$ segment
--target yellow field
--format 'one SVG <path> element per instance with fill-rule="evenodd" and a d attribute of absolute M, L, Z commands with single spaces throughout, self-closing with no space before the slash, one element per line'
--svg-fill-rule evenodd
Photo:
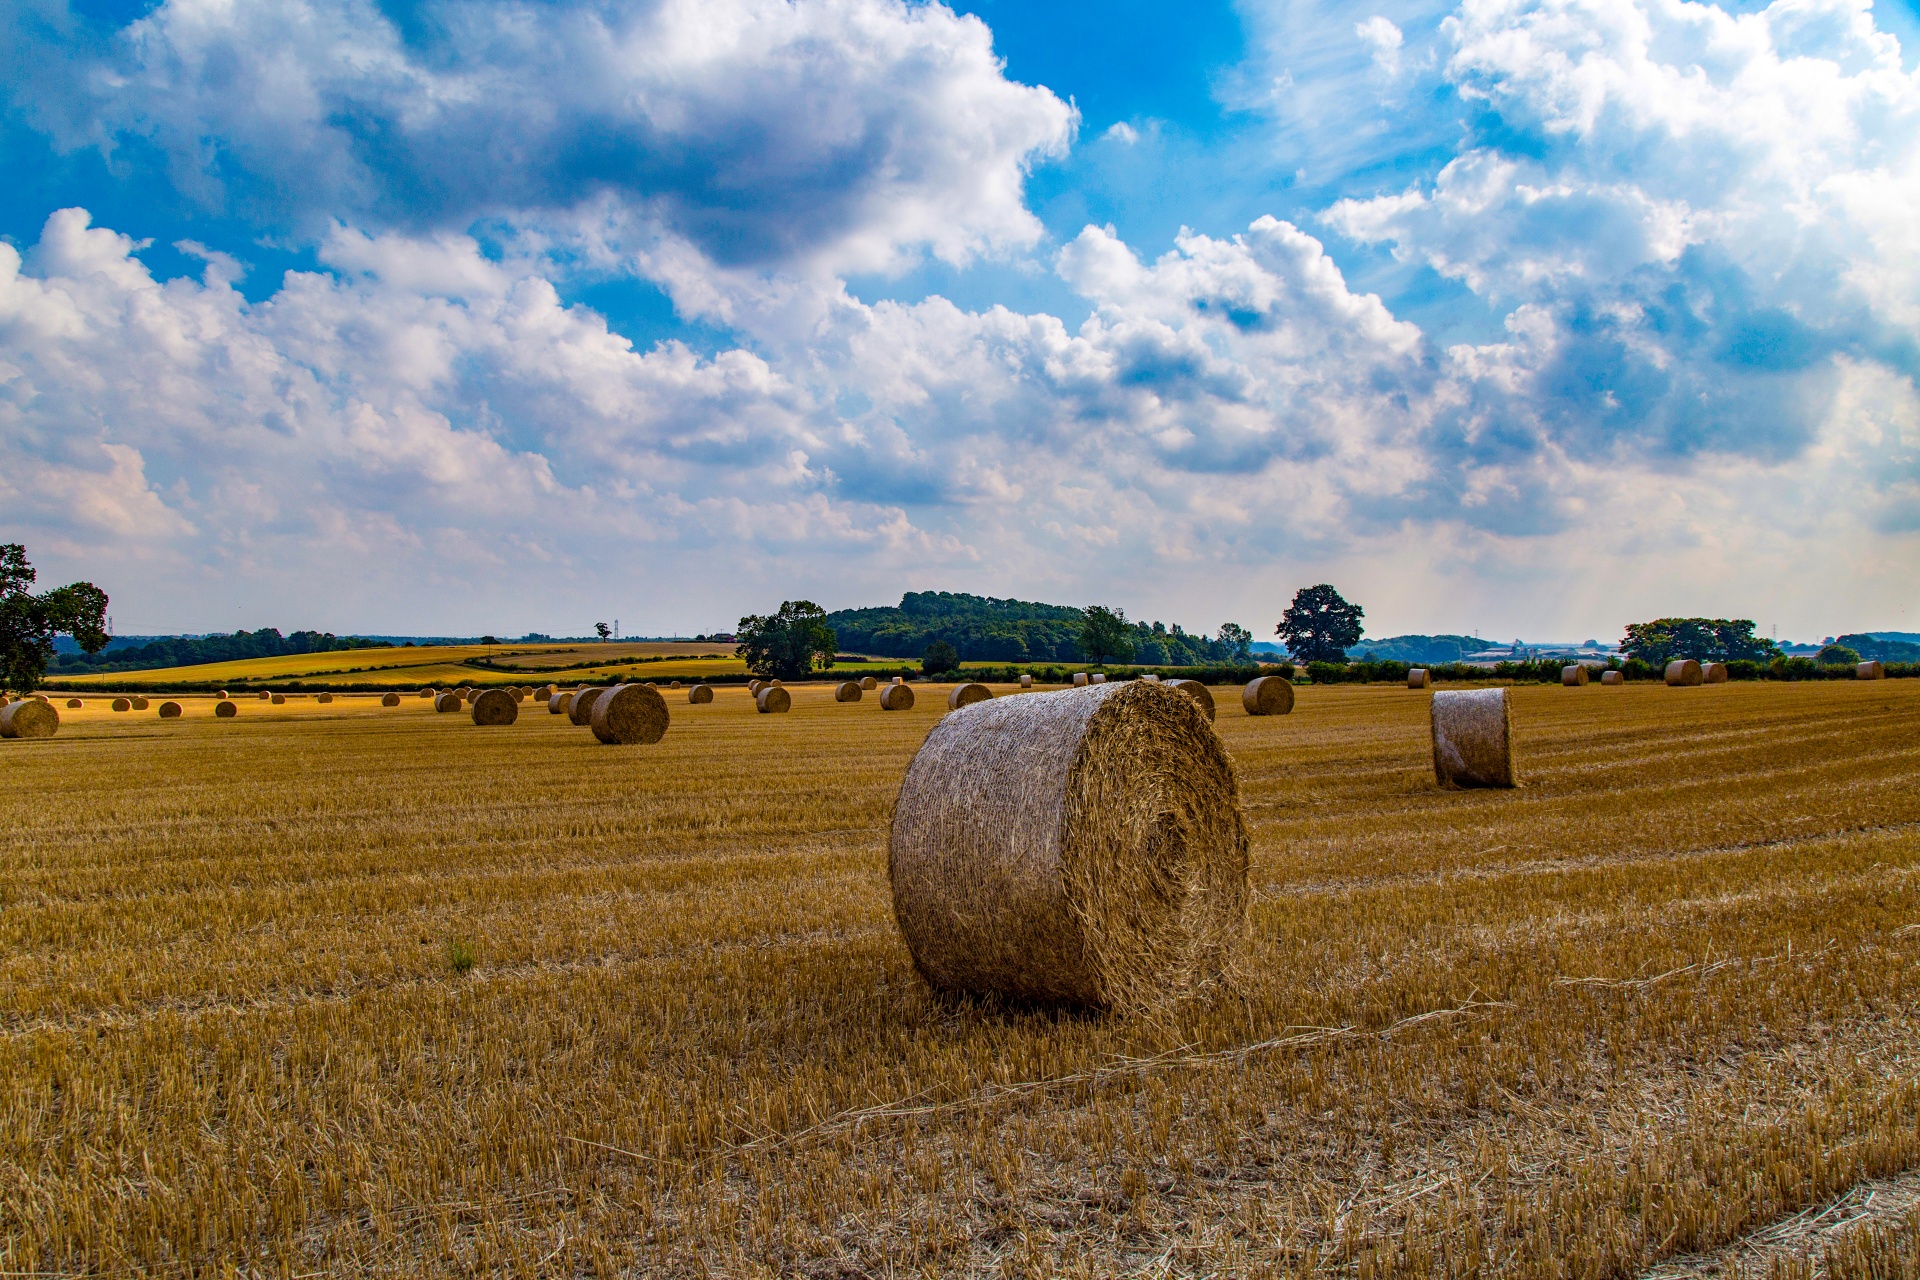
<path fill-rule="evenodd" d="M 137 690 L 178 686 L 257 685 L 296 680 L 315 687 L 367 685 L 398 689 L 465 684 L 479 685 L 543 683 L 551 679 L 571 685 L 590 681 L 594 675 L 617 669 L 643 679 L 681 679 L 745 673 L 744 663 L 730 657 L 701 660 L 700 654 L 731 653 L 732 645 L 703 642 L 614 642 L 575 644 L 563 643 L 455 646 L 352 650 L 59 678 L 62 685 L 113 690 Z M 501 669 L 491 670 L 465 665 L 470 659 L 487 659 Z"/>
<path fill-rule="evenodd" d="M 1219 730 L 1236 758 L 1255 843 L 1255 941 L 1242 971 L 1222 989 L 1152 1019 L 1118 1019 L 937 1000 L 917 980 L 893 925 L 884 866 L 885 821 L 905 764 L 945 704 L 935 687 L 907 714 L 801 687 L 789 716 L 757 716 L 740 689 L 674 715 L 657 747 L 613 748 L 529 705 L 516 726 L 484 730 L 418 702 L 246 703 L 230 723 L 193 698 L 183 721 L 85 708 L 53 740 L 0 742 L 0 938 L 0 1272 L 48 1274 L 879 1275 L 1624 1275 L 1735 1239 L 1920 1163 L 1920 680 L 1871 683 L 1514 690 L 1524 790 L 1457 794 L 1432 786 L 1424 694 L 1377 687 L 1302 688 L 1293 716 L 1253 720 L 1221 689 Z M 1873 1221 L 1848 1228 L 1849 1275 L 1913 1275 L 1915 1229 Z"/>

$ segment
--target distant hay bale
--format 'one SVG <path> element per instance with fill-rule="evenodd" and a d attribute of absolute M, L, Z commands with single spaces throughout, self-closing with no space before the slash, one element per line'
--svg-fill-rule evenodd
<path fill-rule="evenodd" d="M 761 688 L 764 687 L 764 682 L 754 677 L 747 682 L 747 688 L 750 694 L 756 696 Z"/>
<path fill-rule="evenodd" d="M 914 694 L 911 687 L 903 683 L 888 684 L 881 692 L 880 704 L 882 711 L 911 710 L 914 704 Z"/>
<path fill-rule="evenodd" d="M 623 684 L 608 690 L 595 700 L 590 724 L 592 732 L 601 743 L 611 745 L 645 745 L 659 742 L 669 726 L 669 712 L 664 699 L 656 688 L 648 684 Z"/>
<path fill-rule="evenodd" d="M 755 696 L 756 709 L 762 713 L 784 713 L 790 710 L 791 696 L 787 690 L 776 684 L 770 684 L 763 687 Z"/>
<path fill-rule="evenodd" d="M 952 711 L 979 702 L 991 700 L 993 695 L 990 689 L 984 684 L 976 682 L 958 684 L 950 691 L 947 701 L 948 709 Z"/>
<path fill-rule="evenodd" d="M 1855 670 L 1856 679 L 1869 680 L 1877 680 L 1885 678 L 1885 671 L 1883 663 L 1878 660 L 1869 660 L 1857 664 Z"/>
<path fill-rule="evenodd" d="M 674 689 L 678 689 L 682 687 L 682 682 L 678 680 L 674 680 L 670 682 L 669 688 Z"/>
<path fill-rule="evenodd" d="M 572 692 L 557 692 L 550 695 L 547 701 L 548 709 L 551 714 L 563 715 L 568 713 L 573 696 Z"/>
<path fill-rule="evenodd" d="M 1618 670 L 1607 670 L 1602 673 L 1601 682 L 1603 686 L 1616 686 L 1625 684 L 1624 674 Z"/>
<path fill-rule="evenodd" d="M 576 691 L 566 713 L 571 723 L 577 726 L 589 726 L 593 702 L 606 691 L 606 687 L 585 687 Z"/>
<path fill-rule="evenodd" d="M 31 695 L 31 699 L 51 705 L 51 701 L 47 695 L 43 693 L 36 693 Z"/>
<path fill-rule="evenodd" d="M 1167 682 L 1168 687 L 1175 689 L 1192 698 L 1201 708 L 1209 722 L 1214 722 L 1216 715 L 1216 705 L 1209 688 L 1199 681 L 1190 679 L 1178 679 Z"/>
<path fill-rule="evenodd" d="M 518 700 L 506 689 L 494 688 L 478 692 L 472 702 L 471 713 L 472 722 L 478 726 L 506 726 L 516 723 L 518 712 Z"/>
<path fill-rule="evenodd" d="M 1702 685 L 1704 681 L 1704 673 L 1699 662 L 1691 658 L 1674 660 L 1668 663 L 1665 669 L 1665 683 L 1672 687 L 1694 687 Z"/>
<path fill-rule="evenodd" d="M 1279 675 L 1258 677 L 1244 687 L 1242 693 L 1243 707 L 1249 716 L 1289 715 L 1294 705 L 1295 692 L 1292 683 Z"/>
<path fill-rule="evenodd" d="M 559 691 L 555 686 L 549 683 L 533 690 L 533 696 L 542 701 L 548 701 Z"/>
<path fill-rule="evenodd" d="M 770 681 L 771 685 L 774 687 L 783 687 L 781 679 L 775 678 Z"/>
<path fill-rule="evenodd" d="M 173 701 L 165 701 L 158 708 L 158 718 L 167 719 L 179 718 L 182 714 L 181 704 Z"/>
<path fill-rule="evenodd" d="M 906 680 L 904 676 L 897 675 L 892 678 L 891 683 L 897 685 L 904 684 Z"/>
<path fill-rule="evenodd" d="M 439 692 L 431 686 L 420 689 L 417 696 L 421 699 L 430 700 L 436 697 Z"/>
<path fill-rule="evenodd" d="M 286 701 L 286 696 L 279 693 L 275 693 L 270 696 L 270 703 L 273 705 L 284 705 Z M 136 698 L 135 703 L 135 710 L 141 709 L 142 700 Z"/>
<path fill-rule="evenodd" d="M 217 700 L 225 700 L 229 698 L 229 691 L 222 689 L 215 694 Z"/>
<path fill-rule="evenodd" d="M 396 692 L 388 692 L 383 695 L 381 699 L 381 706 L 389 708 L 400 706 L 401 700 L 400 695 Z"/>
<path fill-rule="evenodd" d="M 1021 688 L 1032 688 L 1034 681 L 1033 676 L 1029 673 L 1023 673 L 1019 678 L 1019 684 Z"/>
<path fill-rule="evenodd" d="M 1161 678 L 1158 674 L 1152 673 L 1145 673 L 1139 679 L 1152 683 L 1157 683 L 1161 682 Z"/>
<path fill-rule="evenodd" d="M 1729 672 L 1726 664 L 1718 661 L 1705 664 L 1703 671 L 1703 683 L 1708 684 L 1728 683 L 1729 678 Z"/>
<path fill-rule="evenodd" d="M 1095 685 L 1103 684 L 1107 682 L 1107 677 L 1105 673 L 1097 672 L 1089 675 L 1089 683 Z"/>
<path fill-rule="evenodd" d="M 1513 762 L 1509 689 L 1503 688 L 1435 692 L 1430 709 L 1434 767 L 1437 781 L 1441 786 L 1469 788 L 1485 787 L 1506 788 L 1516 786 Z"/>
<path fill-rule="evenodd" d="M 861 685 L 857 682 L 851 681 L 845 681 L 837 685 L 835 689 L 835 702 L 846 703 L 858 702 L 862 700 L 863 692 Z"/>
<path fill-rule="evenodd" d="M 52 737 L 58 730 L 60 721 L 57 710 L 49 703 L 29 698 L 18 702 L 10 702 L 0 710 L 0 738 L 13 739 L 35 739 Z"/>
<path fill-rule="evenodd" d="M 692 686 L 688 691 L 688 704 L 711 704 L 714 699 L 714 690 L 708 685 L 703 683 Z"/>
<path fill-rule="evenodd" d="M 877 681 L 873 676 L 869 675 L 861 678 L 859 684 L 862 690 L 869 691 L 877 688 Z"/>
<path fill-rule="evenodd" d="M 316 701 L 320 704 L 331 704 L 334 700 L 334 696 L 330 693 L 323 692 L 317 697 Z"/>
<path fill-rule="evenodd" d="M 110 705 L 113 712 L 126 712 L 131 710 L 131 701 L 125 697 L 113 699 Z"/>
<path fill-rule="evenodd" d="M 1145 1009 L 1161 1005 L 1223 973 L 1244 944 L 1247 931 L 1249 848 L 1232 761 L 1190 697 L 1138 681 L 990 701 L 942 718 L 913 759 L 896 802 L 889 840 L 889 872 L 896 919 L 919 972 L 934 988 L 1100 1008 Z"/>
<path fill-rule="evenodd" d="M 142 711 L 148 709 L 150 703 L 146 697 L 135 696 L 131 699 L 132 709 L 136 711 Z"/>
<path fill-rule="evenodd" d="M 1088 686 L 1090 682 L 1088 673 L 1084 672 L 1076 672 L 1073 676 L 1073 685 L 1076 687 L 1084 687 Z"/>
<path fill-rule="evenodd" d="M 66 703 L 67 708 L 72 709 L 82 709 L 84 705 L 82 700 L 78 698 L 69 698 Z"/>
<path fill-rule="evenodd" d="M 1409 668 L 1406 685 L 1410 689 L 1424 689 L 1429 687 L 1431 683 L 1431 676 L 1428 669 L 1420 668 Z"/>
<path fill-rule="evenodd" d="M 217 701 L 213 712 L 217 718 L 233 718 L 237 716 L 237 703 L 231 700 Z"/>
<path fill-rule="evenodd" d="M 258 700 L 270 700 L 272 696 L 271 692 L 266 690 L 261 690 L 258 694 Z"/>
<path fill-rule="evenodd" d="M 447 691 L 436 696 L 433 702 L 433 708 L 436 713 L 456 713 L 463 709 L 464 701 L 457 692 Z"/>
<path fill-rule="evenodd" d="M 1564 666 L 1561 675 L 1562 685 L 1568 687 L 1584 687 L 1589 683 L 1590 675 L 1587 666 L 1577 663 Z"/>

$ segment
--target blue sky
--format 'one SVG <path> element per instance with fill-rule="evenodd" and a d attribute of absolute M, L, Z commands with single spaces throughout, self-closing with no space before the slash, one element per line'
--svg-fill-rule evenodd
<path fill-rule="evenodd" d="M 1586 636 L 1666 613 L 1745 616 L 1794 637 L 1920 625 L 1920 223 L 1920 26 L 1911 7 L 1815 0 L 1725 6 L 1646 0 L 1167 4 L 750 0 L 620 3 L 178 0 L 158 5 L 6 0 L 0 90 L 0 538 L 22 541 L 51 578 L 100 581 L 123 632 L 307 626 L 388 632 L 577 631 L 607 615 L 634 631 L 697 631 L 803 595 L 835 608 L 935 587 L 1120 607 L 1205 630 L 1235 620 L 1267 634 L 1294 587 L 1326 579 L 1366 605 L 1371 630 Z"/>

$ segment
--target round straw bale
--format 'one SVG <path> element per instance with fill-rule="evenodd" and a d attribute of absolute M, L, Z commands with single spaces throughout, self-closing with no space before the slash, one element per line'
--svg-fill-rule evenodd
<path fill-rule="evenodd" d="M 1704 681 L 1704 674 L 1699 662 L 1691 658 L 1674 660 L 1668 663 L 1665 669 L 1665 684 L 1674 687 L 1693 687 L 1702 685 Z"/>
<path fill-rule="evenodd" d="M 659 741 L 667 730 L 669 723 L 669 712 L 664 699 L 656 688 L 649 684 L 630 683 L 613 687 L 595 700 L 591 718 L 591 730 L 600 742 L 611 745 L 651 744 Z"/>
<path fill-rule="evenodd" d="M 178 702 L 166 701 L 161 704 L 158 709 L 159 718 L 166 719 L 179 718 L 182 714 L 182 707 Z"/>
<path fill-rule="evenodd" d="M 126 698 L 114 698 L 111 703 L 111 710 L 115 712 L 125 712 L 131 710 L 131 701 Z"/>
<path fill-rule="evenodd" d="M 438 691 L 431 686 L 420 689 L 417 696 L 421 699 L 430 700 L 436 697 Z"/>
<path fill-rule="evenodd" d="M 505 689 L 494 688 L 481 691 L 473 699 L 471 713 L 473 724 L 481 726 L 503 726 L 515 723 L 518 713 L 518 701 Z"/>
<path fill-rule="evenodd" d="M 1576 663 L 1564 666 L 1561 675 L 1562 685 L 1568 687 L 1585 686 L 1589 683 L 1590 677 L 1587 667 L 1583 664 Z"/>
<path fill-rule="evenodd" d="M 708 685 L 701 683 L 690 687 L 688 691 L 688 704 L 711 704 L 714 698 L 714 690 Z"/>
<path fill-rule="evenodd" d="M 334 700 L 334 696 L 330 693 L 321 693 L 316 700 L 319 704 L 331 704 Z"/>
<path fill-rule="evenodd" d="M 1280 676 L 1262 676 L 1251 681 L 1243 688 L 1242 697 L 1243 706 L 1247 714 L 1257 716 L 1290 714 L 1294 704 L 1294 689 L 1291 682 Z"/>
<path fill-rule="evenodd" d="M 576 691 L 566 713 L 571 723 L 578 726 L 590 726 L 591 711 L 594 701 L 606 691 L 606 687 L 585 687 Z"/>
<path fill-rule="evenodd" d="M 66 703 L 67 708 L 72 709 L 79 709 L 83 708 L 84 704 L 82 700 L 78 698 L 69 698 Z"/>
<path fill-rule="evenodd" d="M 1428 669 L 1420 668 L 1409 668 L 1406 685 L 1410 689 L 1424 689 L 1429 687 L 1431 683 L 1431 676 Z"/>
<path fill-rule="evenodd" d="M 436 713 L 456 713 L 464 708 L 464 700 L 452 690 L 438 695 L 434 698 L 433 707 Z"/>
<path fill-rule="evenodd" d="M 747 686 L 749 693 L 756 696 L 765 683 L 755 678 L 748 681 Z"/>
<path fill-rule="evenodd" d="M 682 682 L 678 680 L 674 680 L 669 683 L 669 688 L 674 689 L 678 689 L 682 687 Z"/>
<path fill-rule="evenodd" d="M 891 683 L 897 685 L 904 684 L 906 680 L 904 676 L 897 675 L 892 678 Z"/>
<path fill-rule="evenodd" d="M 860 687 L 864 690 L 870 691 L 877 687 L 877 682 L 875 678 L 869 675 L 861 678 L 859 682 Z"/>
<path fill-rule="evenodd" d="M 906 710 L 912 709 L 915 700 L 912 688 L 904 683 L 895 683 L 887 686 L 881 691 L 880 706 L 883 711 Z"/>
<path fill-rule="evenodd" d="M 1089 683 L 1095 685 L 1102 684 L 1107 682 L 1107 677 L 1105 673 L 1096 672 L 1089 676 Z"/>
<path fill-rule="evenodd" d="M 1885 675 L 1884 664 L 1878 660 L 1871 660 L 1858 663 L 1855 671 L 1856 679 L 1873 680 L 1883 679 Z"/>
<path fill-rule="evenodd" d="M 1152 673 L 1147 673 L 1140 676 L 1139 678 L 1148 682 L 1155 683 L 1161 682 L 1161 678 L 1158 674 Z"/>
<path fill-rule="evenodd" d="M 993 695 L 991 691 L 985 684 L 970 682 L 957 685 L 951 690 L 947 700 L 949 711 L 956 710 L 974 703 L 992 699 Z"/>
<path fill-rule="evenodd" d="M 1729 672 L 1725 663 L 1717 662 L 1711 662 L 1704 665 L 1702 679 L 1704 684 L 1716 684 L 1729 682 Z"/>
<path fill-rule="evenodd" d="M 1435 692 L 1432 698 L 1430 713 L 1434 767 L 1438 784 L 1450 787 L 1511 787 L 1516 786 L 1511 746 L 1511 720 L 1509 690 L 1503 688 Z"/>
<path fill-rule="evenodd" d="M 229 692 L 223 689 L 218 691 L 215 696 L 217 700 L 225 700 L 229 698 Z"/>
<path fill-rule="evenodd" d="M 270 700 L 273 695 L 267 690 L 262 690 L 257 694 L 258 700 Z"/>
<path fill-rule="evenodd" d="M 140 711 L 148 709 L 150 704 L 148 699 L 140 696 L 134 696 L 131 700 L 133 710 Z"/>
<path fill-rule="evenodd" d="M 270 703 L 273 705 L 284 705 L 286 701 L 286 696 L 279 693 L 275 693 L 270 696 Z M 140 709 L 140 704 L 141 700 L 136 699 L 136 709 Z"/>
<path fill-rule="evenodd" d="M 1076 672 L 1073 676 L 1073 685 L 1076 687 L 1086 687 L 1090 682 L 1088 673 L 1084 672 Z"/>
<path fill-rule="evenodd" d="M 36 693 L 31 695 L 32 700 L 51 705 L 50 699 L 43 693 Z"/>
<path fill-rule="evenodd" d="M 783 687 L 781 679 L 775 678 L 770 681 L 771 685 L 774 687 Z"/>
<path fill-rule="evenodd" d="M 1022 673 L 1019 679 L 1019 686 L 1024 689 L 1033 687 L 1033 676 L 1029 673 Z"/>
<path fill-rule="evenodd" d="M 1209 722 L 1214 721 L 1216 714 L 1216 706 L 1210 690 L 1200 681 L 1189 679 L 1178 679 L 1167 682 L 1169 688 L 1176 689 L 1190 697 L 1200 706 Z"/>
<path fill-rule="evenodd" d="M 52 737 L 57 731 L 60 723 L 57 710 L 48 703 L 29 698 L 18 702 L 12 702 L 0 709 L 0 738 L 14 739 L 19 738 L 33 739 Z"/>
<path fill-rule="evenodd" d="M 889 871 L 896 917 L 919 972 L 936 988 L 1102 1008 L 1152 1008 L 1220 973 L 1244 943 L 1247 928 L 1249 849 L 1231 758 L 1191 698 L 1145 681 L 989 701 L 944 718 L 920 747 L 902 783 L 889 835 Z"/>
<path fill-rule="evenodd" d="M 237 703 L 231 700 L 216 701 L 214 713 L 217 718 L 234 718 L 237 714 Z"/>
<path fill-rule="evenodd" d="M 784 713 L 790 710 L 791 696 L 787 690 L 775 683 L 763 687 L 755 697 L 756 709 L 762 713 Z"/>
<path fill-rule="evenodd" d="M 568 713 L 573 696 L 572 692 L 555 692 L 548 697 L 547 704 L 550 714 L 562 715 Z"/>
<path fill-rule="evenodd" d="M 859 702 L 862 698 L 863 692 L 859 683 L 852 681 L 845 681 L 837 685 L 835 691 L 835 701 L 842 703 Z"/>
<path fill-rule="evenodd" d="M 1605 686 L 1616 686 L 1625 684 L 1624 675 L 1620 670 L 1606 670 L 1601 675 L 1601 683 Z"/>

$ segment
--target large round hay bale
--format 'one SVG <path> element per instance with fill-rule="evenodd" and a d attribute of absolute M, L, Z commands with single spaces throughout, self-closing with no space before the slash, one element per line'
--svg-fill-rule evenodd
<path fill-rule="evenodd" d="M 985 684 L 974 682 L 958 684 L 950 691 L 947 702 L 950 712 L 975 703 L 990 700 L 993 696 L 991 691 Z"/>
<path fill-rule="evenodd" d="M 1033 687 L 1034 679 L 1030 673 L 1022 673 L 1019 678 L 1019 687 L 1026 689 Z"/>
<path fill-rule="evenodd" d="M 330 693 L 322 692 L 316 699 L 317 703 L 324 705 L 331 704 L 334 700 L 334 696 Z"/>
<path fill-rule="evenodd" d="M 692 685 L 688 690 L 687 699 L 689 704 L 711 704 L 714 699 L 714 691 L 710 686 L 703 683 Z"/>
<path fill-rule="evenodd" d="M 216 701 L 214 712 L 216 718 L 233 718 L 237 716 L 237 703 L 231 700 Z"/>
<path fill-rule="evenodd" d="M 464 700 L 456 692 L 449 691 L 436 695 L 433 704 L 433 708 L 436 713 L 456 713 L 464 708 Z"/>
<path fill-rule="evenodd" d="M 1603 686 L 1619 686 L 1625 683 L 1624 673 L 1618 670 L 1607 670 L 1602 673 L 1601 682 Z"/>
<path fill-rule="evenodd" d="M 1514 787 L 1515 779 L 1511 743 L 1510 696 L 1506 688 L 1435 692 L 1430 709 L 1434 769 L 1439 785 L 1452 787 Z"/>
<path fill-rule="evenodd" d="M 1584 687 L 1589 683 L 1590 675 L 1587 666 L 1577 663 L 1564 666 L 1561 675 L 1562 684 L 1566 687 Z"/>
<path fill-rule="evenodd" d="M 1704 681 L 1704 673 L 1699 662 L 1693 659 L 1678 659 L 1668 663 L 1665 669 L 1665 683 L 1672 687 L 1693 687 L 1702 685 Z"/>
<path fill-rule="evenodd" d="M 1710 662 L 1704 665 L 1702 678 L 1703 684 L 1716 684 L 1729 682 L 1729 671 L 1726 663 L 1716 662 Z"/>
<path fill-rule="evenodd" d="M 784 713 L 790 710 L 791 696 L 787 690 L 775 683 L 764 686 L 755 696 L 756 709 L 761 713 Z"/>
<path fill-rule="evenodd" d="M 567 708 L 567 714 L 571 723 L 577 726 L 590 726 L 591 709 L 595 700 L 606 691 L 606 687 L 595 687 L 589 686 L 577 690 Z"/>
<path fill-rule="evenodd" d="M 396 692 L 386 692 L 381 699 L 381 706 L 389 708 L 399 706 L 401 702 L 400 695 Z"/>
<path fill-rule="evenodd" d="M 131 700 L 123 697 L 113 699 L 110 705 L 113 712 L 126 712 L 131 710 Z"/>
<path fill-rule="evenodd" d="M 602 743 L 612 745 L 645 745 L 660 741 L 669 726 L 669 712 L 664 698 L 653 685 L 633 683 L 612 687 L 595 700 L 590 723 L 593 734 Z"/>
<path fill-rule="evenodd" d="M 1090 681 L 1088 673 L 1084 672 L 1077 672 L 1073 674 L 1072 682 L 1075 687 L 1085 687 L 1089 685 Z"/>
<path fill-rule="evenodd" d="M 1089 683 L 1095 685 L 1103 684 L 1107 682 L 1107 677 L 1105 673 L 1096 672 L 1089 675 Z"/>
<path fill-rule="evenodd" d="M 1168 687 L 1178 690 L 1195 701 L 1201 708 L 1209 722 L 1215 721 L 1216 707 L 1214 699 L 1209 688 L 1199 681 L 1190 679 L 1177 679 L 1167 682 Z"/>
<path fill-rule="evenodd" d="M 1103 1008 L 1145 1008 L 1161 1004 L 1220 973 L 1244 942 L 1247 927 L 1249 847 L 1230 756 L 1191 698 L 1145 681 L 987 701 L 941 719 L 911 762 L 896 802 L 889 840 L 889 872 L 897 921 L 919 971 L 936 988 Z"/>
<path fill-rule="evenodd" d="M 51 737 L 57 732 L 60 722 L 57 710 L 46 702 L 29 698 L 18 702 L 10 702 L 0 710 L 0 738 L 13 739 L 34 739 Z"/>
<path fill-rule="evenodd" d="M 275 693 L 270 696 L 270 701 L 271 705 L 284 705 L 287 699 L 285 695 L 279 693 Z M 141 700 L 136 699 L 136 710 L 140 708 Z"/>
<path fill-rule="evenodd" d="M 837 685 L 835 691 L 835 702 L 845 703 L 858 702 L 862 700 L 863 692 L 860 684 L 853 681 L 845 681 Z"/>
<path fill-rule="evenodd" d="M 1407 688 L 1412 689 L 1424 689 L 1429 687 L 1431 683 L 1431 675 L 1428 669 L 1420 668 L 1410 668 L 1407 677 Z"/>
<path fill-rule="evenodd" d="M 1242 693 L 1243 707 L 1248 715 L 1259 716 L 1290 714 L 1294 704 L 1294 686 L 1282 676 L 1260 676 L 1244 686 Z"/>
<path fill-rule="evenodd" d="M 141 711 L 149 708 L 150 702 L 146 697 L 135 696 L 131 698 L 132 709 L 136 711 Z"/>
<path fill-rule="evenodd" d="M 516 723 L 518 712 L 518 700 L 506 689 L 494 688 L 481 691 L 473 699 L 471 713 L 473 724 L 481 726 L 504 726 Z"/>
<path fill-rule="evenodd" d="M 904 683 L 895 683 L 887 686 L 881 691 L 880 706 L 883 711 L 907 710 L 912 709 L 915 700 L 912 688 Z"/>
<path fill-rule="evenodd" d="M 563 715 L 568 713 L 573 696 L 572 692 L 557 692 L 550 695 L 547 700 L 547 704 L 550 714 Z"/>
<path fill-rule="evenodd" d="M 877 681 L 873 676 L 869 675 L 861 678 L 859 684 L 862 690 L 867 691 L 874 690 L 877 686 Z"/>
<path fill-rule="evenodd" d="M 158 717 L 164 719 L 171 719 L 181 717 L 183 710 L 179 702 L 167 701 L 161 704 L 158 709 Z"/>
<path fill-rule="evenodd" d="M 69 698 L 66 702 L 66 707 L 70 709 L 82 709 L 84 705 L 83 701 L 78 698 Z"/>
<path fill-rule="evenodd" d="M 1886 675 L 1883 663 L 1878 660 L 1868 660 L 1856 665 L 1855 673 L 1856 679 L 1873 680 L 1883 679 Z"/>

